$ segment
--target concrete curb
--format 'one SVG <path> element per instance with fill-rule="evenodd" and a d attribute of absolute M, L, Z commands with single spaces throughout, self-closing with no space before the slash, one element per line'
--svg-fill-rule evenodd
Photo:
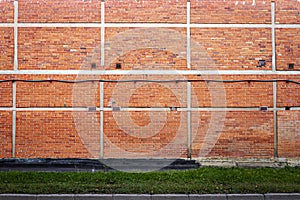
<path fill-rule="evenodd" d="M 154 195 L 144 194 L 87 194 L 63 194 L 59 195 L 57 194 L 41 195 L 19 194 L 0 194 L 0 200 L 174 200 L 234 200 L 300 200 L 300 193 L 271 193 L 267 194 L 202 194 L 192 194 L 188 195 L 182 194 L 158 194 Z"/>

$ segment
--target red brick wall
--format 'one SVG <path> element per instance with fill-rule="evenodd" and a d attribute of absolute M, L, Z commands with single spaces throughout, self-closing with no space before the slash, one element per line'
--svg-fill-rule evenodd
<path fill-rule="evenodd" d="M 31 1 L 23 0 L 19 0 L 19 21 L 22 22 L 100 22 L 101 20 L 100 15 L 101 17 L 101 1 L 95 0 L 84 1 L 80 0 L 74 0 L 70 1 L 70 0 L 65 1 L 55 0 L 35 0 Z"/>
<path fill-rule="evenodd" d="M 194 23 L 239 23 L 237 24 L 244 23 L 271 23 L 271 13 L 270 0 L 256 0 L 254 6 L 252 0 L 245 0 L 241 1 L 237 0 L 225 0 L 227 1 L 219 0 L 212 1 L 208 0 L 191 0 L 191 22 Z"/>
<path fill-rule="evenodd" d="M 62 70 L 87 69 L 91 69 L 91 65 L 87 66 L 85 64 L 87 58 L 90 54 L 94 55 L 94 51 L 100 43 L 100 29 L 96 28 L 19 28 L 19 69 L 42 70 Z M 100 58 L 90 62 L 95 62 L 99 68 L 100 64 Z"/>
<path fill-rule="evenodd" d="M 123 157 L 132 158 L 176 158 L 187 157 L 187 149 L 186 118 L 186 113 L 182 113 L 177 111 L 140 112 L 136 111 L 129 112 L 122 111 L 118 112 L 104 112 L 104 129 L 105 137 L 104 156 L 110 158 L 125 158 Z M 155 120 L 150 118 L 157 118 Z"/>
<path fill-rule="evenodd" d="M 13 22 L 14 20 L 14 1 L 12 0 L 4 0 L 6 1 L 1 1 L 0 4 L 1 15 L 0 16 L 0 22 L 3 23 Z"/>
<path fill-rule="evenodd" d="M 292 107 L 300 107 L 299 85 L 285 82 L 277 82 L 277 93 L 278 121 L 274 122 L 274 113 L 269 110 L 265 112 L 259 110 L 260 106 L 274 107 L 273 82 L 251 82 L 223 83 L 203 82 L 210 79 L 225 80 L 259 80 L 288 79 L 300 82 L 299 75 L 291 75 L 300 69 L 300 40 L 298 27 L 276 27 L 283 24 L 299 24 L 300 1 L 294 0 L 275 0 L 275 41 L 276 67 L 279 74 L 263 75 L 264 72 L 272 73 L 272 24 L 271 0 L 191 0 L 190 21 L 191 69 L 187 69 L 187 40 L 187 0 L 158 1 L 154 0 L 108 0 L 104 1 L 96 0 L 46 0 L 18 1 L 18 35 L 18 52 L 14 52 L 14 0 L 2 0 L 0 7 L 0 80 L 10 79 L 31 80 L 82 80 L 93 79 L 116 80 L 198 80 L 202 82 L 191 82 L 192 132 L 192 157 L 235 158 L 272 158 L 274 154 L 274 123 L 278 125 L 278 152 L 280 157 L 299 157 L 298 130 L 299 113 Z M 189 103 L 187 83 L 104 83 L 103 105 L 100 105 L 100 86 L 99 82 L 89 83 L 59 83 L 54 81 L 41 83 L 16 82 L 16 109 L 13 105 L 13 82 L 0 82 L 0 158 L 12 157 L 12 110 L 16 110 L 16 158 L 100 158 L 100 109 L 104 108 L 104 158 L 186 158 L 188 154 L 187 140 L 188 136 L 187 109 Z M 167 75 L 168 70 L 226 70 L 227 75 L 189 75 L 179 74 Z M 137 70 L 141 73 L 145 70 L 163 70 L 164 75 L 119 75 L 125 71 Z M 103 35 L 101 29 L 101 4 L 105 5 L 105 30 Z M 114 70 L 111 75 L 105 74 L 93 74 L 93 70 Z M 16 74 L 8 70 L 14 70 L 14 53 L 18 53 L 18 62 Z M 104 55 L 101 55 L 101 39 L 104 35 Z M 258 67 L 259 60 L 266 60 L 266 66 Z M 62 70 L 63 74 L 40 70 Z M 122 107 L 121 111 L 112 111 L 112 107 Z M 88 112 L 88 107 L 97 107 L 97 110 Z M 225 107 L 228 111 L 211 111 Z M 74 70 L 81 70 L 78 75 L 73 74 Z M 89 70 L 89 75 L 83 74 L 83 70 Z M 229 70 L 242 70 L 240 74 Z M 116 64 L 121 64 L 121 69 L 116 69 Z M 289 69 L 289 64 L 294 64 L 294 69 Z M 52 75 L 43 75 L 42 72 L 53 73 Z M 149 27 L 158 22 L 158 27 Z M 104 67 L 100 62 L 104 57 Z M 129 22 L 133 27 L 126 27 Z"/>
<path fill-rule="evenodd" d="M 192 50 L 192 61 L 193 69 L 228 70 L 226 69 L 235 70 L 270 70 L 272 65 L 271 62 L 272 52 L 271 29 L 257 29 L 225 28 L 227 29 L 219 28 L 211 28 L 207 29 L 191 28 Z M 258 68 L 258 60 L 265 60 L 267 64 L 266 67 Z"/>
<path fill-rule="evenodd" d="M 186 107 L 186 83 L 176 83 L 178 84 L 170 83 L 117 83 L 105 83 L 104 90 L 104 106 L 108 107 L 113 106 L 129 107 L 154 108 Z M 110 77 L 111 80 L 133 80 L 137 79 L 152 80 L 171 80 L 182 79 L 185 77 L 179 76 L 151 76 L 135 75 L 129 76 L 125 75 L 125 76 L 114 77 Z"/>
<path fill-rule="evenodd" d="M 193 82 L 192 85 L 192 106 L 207 107 L 220 107 L 224 106 L 224 104 L 228 107 L 257 107 L 264 106 L 273 107 L 273 83 L 246 82 L 234 83 L 224 83 L 202 82 Z M 255 76 L 243 75 L 229 76 L 220 76 L 221 80 L 263 80 L 270 79 L 270 76 L 265 76 L 259 75 Z M 204 78 L 204 80 L 212 79 L 215 77 L 209 78 L 209 76 Z M 197 79 L 201 80 L 200 78 Z"/>
<path fill-rule="evenodd" d="M 230 111 L 225 113 L 209 112 L 192 113 L 192 115 L 200 117 L 198 126 L 195 122 L 198 119 L 193 119 L 193 128 L 198 128 L 192 144 L 192 154 L 196 157 L 212 157 L 219 158 L 217 157 L 242 158 L 271 158 L 273 155 L 274 142 L 273 123 L 273 112 L 249 111 Z M 212 119 L 219 119 L 220 121 L 216 122 L 212 122 L 216 127 L 220 126 L 224 126 L 221 132 L 217 132 L 217 128 L 208 129 Z"/>
<path fill-rule="evenodd" d="M 288 24 L 298 24 L 300 23 L 299 12 L 300 6 L 299 1 L 295 0 L 276 0 L 276 21 L 277 23 Z"/>
<path fill-rule="evenodd" d="M 13 28 L 0 28 L 0 66 L 0 70 L 9 70 L 13 69 L 13 65 L 14 59 L 13 55 L 14 49 Z"/>
<path fill-rule="evenodd" d="M 299 153 L 300 143 L 300 112 L 298 111 L 279 111 L 278 114 L 278 149 L 279 157 L 284 157 L 291 158 L 300 157 L 300 151 Z"/>
<path fill-rule="evenodd" d="M 83 113 L 55 111 L 30 111 L 26 112 L 17 112 L 16 153 L 17 158 L 90 158 L 99 157 L 100 148 L 99 145 L 100 142 L 99 135 L 95 133 L 97 130 L 96 126 L 99 126 L 99 114 L 93 113 Z M 88 118 L 93 117 L 94 121 L 81 120 L 83 116 Z"/>
<path fill-rule="evenodd" d="M 299 56 L 300 52 L 300 30 L 298 29 L 278 29 L 277 31 L 276 29 L 277 41 L 276 49 L 277 53 L 277 69 L 280 70 L 300 70 L 300 60 Z M 294 69 L 289 69 L 289 64 L 294 64 Z"/>
<path fill-rule="evenodd" d="M 186 60 L 186 29 L 182 28 L 105 28 L 106 52 L 106 56 L 105 69 L 111 70 L 115 69 L 116 63 L 120 63 L 122 66 L 121 70 L 185 70 L 187 65 Z M 131 40 L 137 41 L 134 44 Z M 122 52 L 120 55 L 120 48 Z M 183 51 L 185 53 L 181 55 Z"/>
<path fill-rule="evenodd" d="M 12 83 L 10 82 L 2 82 L 4 83 L 0 83 L 0 107 L 11 107 L 12 105 Z M 1 75 L 0 78 L 2 80 L 8 79 L 8 76 L 5 76 Z"/>
<path fill-rule="evenodd" d="M 17 83 L 17 91 L 16 95 L 17 99 L 17 107 L 91 107 L 100 106 L 99 87 L 99 83 L 81 83 L 77 84 L 69 83 L 70 84 L 56 82 L 51 82 L 30 83 L 20 82 Z M 32 76 L 28 75 L 26 76 L 21 76 L 22 79 L 29 80 L 68 80 L 73 81 L 75 80 L 90 79 L 82 75 L 75 76 L 73 75 L 69 76 L 57 75 L 46 75 Z"/>
<path fill-rule="evenodd" d="M 157 22 L 182 23 L 186 23 L 186 0 L 180 0 L 160 1 L 159 3 L 155 0 L 146 0 L 148 1 L 141 0 L 135 1 L 137 0 L 125 0 L 121 1 L 115 0 L 107 0 L 105 6 L 106 10 L 105 17 L 107 22 L 117 22 L 121 23 L 128 22 L 146 22 L 150 23 Z"/>
<path fill-rule="evenodd" d="M 280 107 L 286 107 L 284 106 L 291 107 L 299 107 L 300 103 L 300 95 L 299 93 L 300 85 L 295 84 L 291 83 L 282 82 L 277 84 L 277 106 Z M 300 81 L 299 76 L 293 76 L 289 75 L 291 76 L 281 76 L 280 78 L 289 80 Z"/>
<path fill-rule="evenodd" d="M 0 111 L 0 157 L 3 158 L 8 158 L 12 157 L 12 112 L 4 111 Z"/>

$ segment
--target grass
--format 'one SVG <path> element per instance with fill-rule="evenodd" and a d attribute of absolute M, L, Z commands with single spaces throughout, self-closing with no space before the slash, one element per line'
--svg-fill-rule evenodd
<path fill-rule="evenodd" d="M 69 193 L 79 194 L 90 193 L 119 193 L 123 194 L 134 193 L 153 194 L 176 193 L 180 194 L 203 193 L 243 193 L 296 192 L 300 192 L 300 169 L 292 168 L 277 169 L 269 168 L 250 169 L 240 168 L 232 168 L 228 169 L 222 168 L 201 168 L 196 170 L 180 171 L 169 171 L 141 173 L 111 172 L 83 173 L 61 173 L 39 172 L 0 172 L 0 193 L 16 193 L 43 194 L 56 193 L 54 194 Z"/>

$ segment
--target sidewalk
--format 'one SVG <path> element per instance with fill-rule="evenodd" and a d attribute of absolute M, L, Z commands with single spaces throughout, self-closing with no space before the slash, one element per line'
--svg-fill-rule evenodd
<path fill-rule="evenodd" d="M 113 194 L 115 195 L 109 194 L 104 195 L 84 194 L 80 194 L 76 195 L 68 194 L 59 195 L 55 194 L 49 195 L 40 195 L 18 194 L 0 194 L 0 200 L 300 200 L 300 193 L 291 193 L 293 194 L 285 193 L 277 193 L 275 194 L 272 193 L 268 194 L 208 194 L 204 195 L 194 194 L 189 195 L 179 194 L 150 195 L 144 194 L 146 195 L 128 194 Z"/>

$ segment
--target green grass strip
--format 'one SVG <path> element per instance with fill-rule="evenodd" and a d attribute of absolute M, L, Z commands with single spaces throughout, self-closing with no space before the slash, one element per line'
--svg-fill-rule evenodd
<path fill-rule="evenodd" d="M 108 193 L 121 193 L 127 194 L 131 193 L 144 194 L 170 194 L 175 193 L 179 194 L 208 193 L 260 193 L 281 192 L 285 193 L 296 192 L 300 192 L 300 169 L 292 168 L 277 169 L 269 168 L 248 169 L 242 168 L 201 168 L 196 170 L 180 171 L 166 171 L 142 173 L 110 172 L 84 173 L 74 173 L 76 172 L 64 173 L 36 172 L 0 172 L 0 193 L 16 193 L 39 194 L 52 194 L 71 193 L 75 194 L 94 193 L 99 193 L 103 194 Z"/>

